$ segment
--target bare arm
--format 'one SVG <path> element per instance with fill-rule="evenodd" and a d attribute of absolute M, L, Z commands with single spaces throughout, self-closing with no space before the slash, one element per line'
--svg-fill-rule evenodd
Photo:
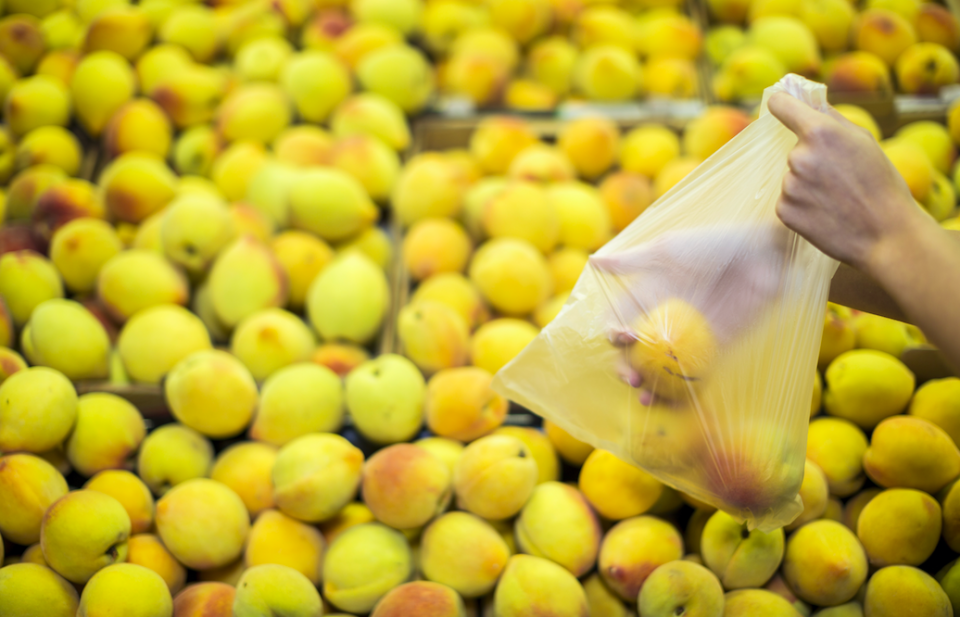
<path fill-rule="evenodd" d="M 771 96 L 769 110 L 798 136 L 799 142 L 789 158 L 790 169 L 785 178 L 778 213 L 783 222 L 827 254 L 852 267 L 839 271 L 831 290 L 831 299 L 846 305 L 914 323 L 955 367 L 960 367 L 960 259 L 960 245 L 915 203 L 904 181 L 873 138 L 835 112 L 823 114 L 785 94 Z"/>
<path fill-rule="evenodd" d="M 857 269 L 845 264 L 841 264 L 832 280 L 829 297 L 830 301 L 850 308 L 901 321 L 908 321 L 907 317 L 896 302 L 877 281 Z"/>
<path fill-rule="evenodd" d="M 897 302 L 884 288 L 877 280 L 846 264 L 841 264 L 832 281 L 829 301 L 858 310 L 905 322 L 912 323 L 912 321 Z M 954 231 L 946 231 L 954 242 L 960 243 L 960 232 Z"/>
<path fill-rule="evenodd" d="M 960 367 L 960 293 L 960 244 L 928 217 L 918 217 L 913 225 L 897 234 L 891 234 L 871 257 L 865 269 L 884 287 L 903 310 L 907 321 L 919 327 L 932 344 L 938 347 L 953 367 Z"/>

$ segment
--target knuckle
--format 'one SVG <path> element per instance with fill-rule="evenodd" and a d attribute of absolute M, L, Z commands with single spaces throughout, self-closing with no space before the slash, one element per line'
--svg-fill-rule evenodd
<path fill-rule="evenodd" d="M 832 139 L 834 131 L 832 126 L 825 122 L 818 122 L 807 129 L 806 136 L 808 141 L 816 144 L 827 143 Z"/>
<path fill-rule="evenodd" d="M 785 196 L 792 199 L 796 199 L 799 195 L 802 189 L 801 183 L 797 177 L 792 173 L 788 172 L 784 178 L 782 192 Z"/>
<path fill-rule="evenodd" d="M 788 163 L 791 170 L 796 174 L 803 176 L 812 173 L 816 167 L 817 163 L 816 157 L 810 149 L 801 147 L 791 152 L 788 158 Z"/>
<path fill-rule="evenodd" d="M 776 206 L 776 215 L 785 225 L 792 228 L 795 215 L 795 206 L 787 199 L 780 199 Z"/>

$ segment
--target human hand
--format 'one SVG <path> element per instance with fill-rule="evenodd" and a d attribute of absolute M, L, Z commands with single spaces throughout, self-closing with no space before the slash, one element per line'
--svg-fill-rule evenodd
<path fill-rule="evenodd" d="M 869 273 L 877 254 L 883 251 L 885 246 L 913 228 L 923 212 L 913 199 L 906 183 L 872 136 L 865 130 L 850 122 L 832 108 L 825 113 L 815 110 L 789 94 L 777 93 L 768 100 L 768 110 L 798 137 L 799 142 L 788 158 L 789 170 L 785 176 L 777 213 L 786 226 L 798 233 L 827 255 Z"/>
<path fill-rule="evenodd" d="M 605 278 L 613 304 L 608 330 L 611 343 L 627 350 L 645 336 L 637 331 L 638 320 L 645 318 L 661 320 L 652 327 L 668 336 L 677 335 L 676 322 L 682 315 L 662 314 L 656 309 L 678 299 L 701 314 L 717 349 L 721 348 L 756 321 L 760 313 L 777 294 L 782 285 L 791 234 L 779 224 L 731 225 L 727 227 L 694 228 L 668 232 L 651 241 L 626 251 L 592 257 L 591 262 L 599 271 L 617 276 Z M 632 387 L 637 388 L 641 403 L 647 405 L 670 389 L 662 382 L 659 387 L 631 363 L 626 352 L 617 367 L 618 376 Z M 710 346 L 704 341 L 698 341 L 696 347 Z M 678 394 L 666 392 L 667 399 Z M 679 368 L 686 370 L 681 359 Z"/>

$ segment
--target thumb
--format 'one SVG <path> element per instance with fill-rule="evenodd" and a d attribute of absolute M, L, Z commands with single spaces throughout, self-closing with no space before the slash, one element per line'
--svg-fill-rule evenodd
<path fill-rule="evenodd" d="M 813 127 L 821 123 L 823 119 L 823 113 L 814 109 L 798 99 L 786 93 L 778 92 L 769 98 L 768 105 L 769 112 L 802 140 Z"/>

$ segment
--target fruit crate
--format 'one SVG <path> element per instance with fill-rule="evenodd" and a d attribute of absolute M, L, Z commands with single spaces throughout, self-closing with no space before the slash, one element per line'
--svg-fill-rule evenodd
<path fill-rule="evenodd" d="M 862 107 L 874 117 L 885 137 L 890 135 L 903 125 L 922 120 L 943 120 L 952 102 L 960 97 L 960 86 L 946 86 L 936 95 L 911 95 L 894 92 L 875 94 L 844 92 L 828 92 L 828 99 L 833 104 L 847 104 Z M 730 103 L 721 102 L 712 89 L 712 83 L 718 69 L 704 54 L 701 61 L 704 83 L 704 100 L 711 104 L 731 104 L 747 109 L 752 109 L 759 104 L 759 100 L 747 100 Z M 690 13 L 698 18 L 701 29 L 705 36 L 709 29 L 722 23 L 714 20 L 710 13 L 706 0 L 695 0 L 698 9 Z M 944 0 L 945 7 L 955 16 L 960 17 L 960 0 Z"/>
<path fill-rule="evenodd" d="M 701 53 L 695 62 L 697 92 L 689 98 L 652 97 L 644 93 L 635 99 L 614 103 L 607 103 L 582 99 L 572 94 L 560 99 L 553 108 L 534 110 L 511 107 L 501 103 L 479 106 L 467 98 L 438 93 L 425 111 L 425 116 L 453 119 L 470 119 L 489 114 L 510 115 L 532 119 L 563 119 L 586 112 L 614 117 L 661 117 L 678 113 L 689 118 L 696 116 L 708 100 L 708 64 L 705 53 Z M 682 13 L 702 29 L 702 0 L 682 0 Z M 435 67 L 442 64 L 442 58 L 431 52 L 423 41 L 416 41 L 419 47 Z M 552 36 L 563 36 L 570 38 L 573 34 L 562 29 L 558 32 L 541 34 L 525 47 Z M 524 75 L 522 66 L 527 58 L 521 51 L 520 67 L 509 77 L 513 79 Z"/>

